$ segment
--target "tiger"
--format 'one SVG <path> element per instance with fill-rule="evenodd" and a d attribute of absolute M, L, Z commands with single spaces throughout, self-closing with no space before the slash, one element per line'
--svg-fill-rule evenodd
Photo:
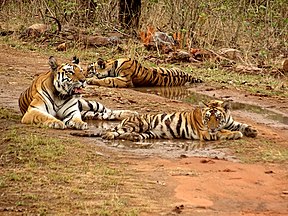
<path fill-rule="evenodd" d="M 130 58 L 122 58 L 114 60 L 110 60 L 104 61 L 103 59 L 99 58 L 97 62 L 92 63 L 87 66 L 87 70 L 86 75 L 88 84 L 109 87 L 115 87 L 124 88 L 135 87 L 164 86 L 162 87 L 181 86 L 191 83 L 202 83 L 202 80 L 193 77 L 192 74 L 187 73 L 177 68 L 173 68 L 169 69 L 161 67 L 152 67 L 148 68 L 141 65 L 137 60 Z"/>
<path fill-rule="evenodd" d="M 88 128 L 87 123 L 82 120 L 86 119 L 120 120 L 139 113 L 133 111 L 125 110 L 111 110 L 100 103 L 95 101 L 90 101 L 82 98 L 82 94 L 83 90 L 87 84 L 83 70 L 79 63 L 79 59 L 76 57 L 73 58 L 72 64 L 68 63 L 59 64 L 53 56 L 50 56 L 49 61 L 50 71 L 39 74 L 39 76 L 35 78 L 30 86 L 24 91 L 20 95 L 18 102 L 20 110 L 23 116 L 21 120 L 22 124 L 35 124 L 41 126 L 45 126 L 49 128 L 59 129 L 63 129 L 67 128 L 83 130 Z"/>
<path fill-rule="evenodd" d="M 188 112 L 181 112 L 153 114 L 144 114 L 136 116 L 132 116 L 125 119 L 115 127 L 113 127 L 107 131 L 98 135 L 105 139 L 109 140 L 118 139 L 124 139 L 133 141 L 137 141 L 145 139 L 187 139 L 204 141 L 217 140 L 228 140 L 239 139 L 243 137 L 243 135 L 253 138 L 257 136 L 257 130 L 249 125 L 242 123 L 233 120 L 231 114 L 229 101 L 211 100 L 209 102 L 195 108 Z"/>

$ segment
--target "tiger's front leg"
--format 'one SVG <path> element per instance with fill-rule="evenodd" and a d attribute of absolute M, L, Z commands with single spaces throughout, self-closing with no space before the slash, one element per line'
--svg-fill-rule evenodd
<path fill-rule="evenodd" d="M 104 139 L 108 140 L 121 139 L 133 141 L 138 141 L 142 139 L 143 139 L 139 133 L 135 132 L 125 132 L 121 133 L 114 131 L 109 131 L 105 133 L 101 136 Z"/>
<path fill-rule="evenodd" d="M 234 121 L 232 117 L 230 117 L 227 124 L 227 125 L 229 125 L 224 128 L 231 131 L 238 131 L 242 132 L 245 136 L 254 138 L 257 137 L 258 133 L 257 129 L 249 125 L 235 121 Z"/>
<path fill-rule="evenodd" d="M 88 129 L 88 125 L 86 122 L 82 121 L 81 114 L 81 113 L 78 106 L 78 102 L 75 102 L 73 106 L 69 105 L 69 103 L 66 104 L 68 105 L 65 105 L 59 110 L 57 114 L 62 118 L 63 118 L 63 121 L 68 128 L 75 129 L 84 130 Z"/>
<path fill-rule="evenodd" d="M 87 78 L 86 81 L 88 84 L 93 85 L 108 87 L 116 87 L 123 88 L 132 87 L 134 86 L 130 77 L 109 77 L 101 79 L 99 79 L 94 77 L 92 78 Z"/>
<path fill-rule="evenodd" d="M 88 129 L 88 125 L 85 121 L 84 123 L 81 118 L 75 118 L 77 117 L 73 118 L 70 120 L 66 121 L 66 123 L 65 123 L 68 128 L 75 129 L 83 130 L 87 130 Z M 65 120 L 63 121 L 65 122 Z"/>
<path fill-rule="evenodd" d="M 66 127 L 67 126 L 63 122 L 46 112 L 40 110 L 36 108 L 33 108 L 29 107 L 27 111 L 24 115 L 21 121 L 21 123 L 28 124 L 39 124 L 44 126 L 47 127 L 55 129 L 65 129 Z"/>
<path fill-rule="evenodd" d="M 199 135 L 200 142 L 201 141 L 205 141 L 205 140 L 209 141 L 209 140 L 213 141 L 220 140 L 229 140 L 238 139 L 243 137 L 243 134 L 239 131 L 232 131 L 223 129 L 217 132 L 212 134 L 208 131 L 201 131 Z"/>
<path fill-rule="evenodd" d="M 242 138 L 243 136 L 242 132 L 238 131 L 231 131 L 223 129 L 223 130 L 218 131 L 217 134 L 217 138 L 220 140 L 233 140 Z"/>
<path fill-rule="evenodd" d="M 102 104 L 98 102 L 86 100 L 81 98 L 78 103 L 79 105 L 79 110 L 81 111 L 81 115 L 84 120 L 86 119 L 95 120 L 122 120 L 129 117 L 138 115 L 138 112 L 134 111 L 126 110 L 112 110 L 106 107 Z"/>
<path fill-rule="evenodd" d="M 99 83 L 102 83 L 98 81 L 100 81 L 100 79 L 93 77 L 91 78 L 86 78 L 86 80 L 87 84 L 101 86 L 101 84 Z"/>
<path fill-rule="evenodd" d="M 136 141 L 140 140 L 141 138 L 140 134 L 137 132 L 135 132 L 135 129 L 134 124 L 130 125 L 125 125 L 127 120 L 128 119 L 125 119 L 118 125 L 114 128 L 112 128 L 108 131 L 103 134 L 102 137 L 104 139 L 110 140 L 117 139 L 123 139 L 127 140 Z"/>

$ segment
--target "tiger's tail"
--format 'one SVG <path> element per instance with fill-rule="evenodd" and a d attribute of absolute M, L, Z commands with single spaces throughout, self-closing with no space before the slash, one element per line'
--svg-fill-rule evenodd
<path fill-rule="evenodd" d="M 103 133 L 102 131 L 96 132 L 86 131 L 82 131 L 80 132 L 72 132 L 69 134 L 73 136 L 84 137 L 100 137 L 104 134 Z"/>
<path fill-rule="evenodd" d="M 179 86 L 187 84 L 198 83 L 203 83 L 202 79 L 196 78 L 192 75 L 192 72 L 188 73 L 181 70 L 177 68 L 173 68 L 168 70 L 168 73 L 169 71 L 171 75 L 171 79 L 170 82 L 173 83 L 171 86 Z"/>
<path fill-rule="evenodd" d="M 193 77 L 194 76 L 189 75 L 188 80 L 189 83 L 203 83 L 203 81 L 201 79 Z"/>

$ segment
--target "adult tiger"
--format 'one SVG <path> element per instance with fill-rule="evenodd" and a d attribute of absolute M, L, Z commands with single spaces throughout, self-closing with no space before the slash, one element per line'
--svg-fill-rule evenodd
<path fill-rule="evenodd" d="M 81 98 L 81 94 L 82 90 L 86 85 L 85 77 L 82 69 L 79 64 L 79 60 L 75 56 L 73 59 L 72 64 L 66 63 L 62 64 L 58 64 L 55 58 L 52 55 L 49 59 L 49 64 L 51 68 L 51 71 L 40 74 L 24 92 L 22 92 L 19 98 L 19 106 L 22 113 L 24 115 L 21 121 L 22 123 L 31 124 L 38 124 L 57 129 L 71 128 L 78 129 L 87 129 L 87 123 L 83 122 L 82 119 L 116 119 L 120 120 L 137 113 L 129 110 L 111 110 L 96 101 L 89 101 Z"/>
<path fill-rule="evenodd" d="M 93 85 L 103 86 L 110 87 L 130 87 L 153 86 L 164 86 L 168 87 L 173 86 L 182 86 L 188 83 L 198 83 L 202 82 L 202 80 L 195 78 L 190 74 L 175 68 L 168 69 L 160 67 L 154 68 L 148 68 L 143 66 L 136 60 L 129 58 L 121 58 L 116 60 L 109 60 L 105 61 L 100 59 L 96 62 L 89 64 L 87 68 L 87 83 Z"/>
<path fill-rule="evenodd" d="M 108 131 L 102 134 L 102 138 L 107 139 L 125 139 L 135 141 L 143 139 L 151 139 L 162 138 L 171 139 L 178 138 L 198 140 L 212 140 L 235 139 L 243 138 L 243 134 L 248 137 L 257 137 L 257 131 L 248 125 L 234 121 L 231 115 L 229 102 L 225 101 L 212 100 L 203 107 L 198 107 L 189 112 L 178 112 L 167 114 L 148 114 L 130 117 L 123 120 L 120 124 Z"/>

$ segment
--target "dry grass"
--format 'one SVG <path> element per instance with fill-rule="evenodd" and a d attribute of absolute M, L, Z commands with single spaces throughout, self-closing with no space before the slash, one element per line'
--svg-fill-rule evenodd
<path fill-rule="evenodd" d="M 133 182 L 133 178 L 130 177 L 129 170 L 125 170 L 123 164 L 116 162 L 117 158 L 111 159 L 97 153 L 96 145 L 84 143 L 72 138 L 59 138 L 55 135 L 50 134 L 49 130 L 45 129 L 36 129 L 32 127 L 23 127 L 14 121 L 19 121 L 19 115 L 6 109 L 1 109 L 0 160 L 0 193 L 2 198 L 0 200 L 0 211 L 14 214 L 21 212 L 25 214 L 42 215 L 64 215 L 77 213 L 77 214 L 100 215 L 138 215 L 138 210 L 137 206 L 146 206 L 147 202 L 141 199 L 137 204 L 131 198 L 132 194 L 131 189 L 136 190 L 142 190 L 141 181 L 137 180 L 137 186 Z"/>
<path fill-rule="evenodd" d="M 269 59 L 277 57 L 282 54 L 287 56 L 288 19 L 287 10 L 288 4 L 286 0 L 266 1 L 253 1 L 243 0 L 237 1 L 233 0 L 225 1 L 204 1 L 200 0 L 194 1 L 181 0 L 177 1 L 169 0 L 156 0 L 150 1 L 146 0 L 142 2 L 142 7 L 140 25 L 142 30 L 146 30 L 147 26 L 151 25 L 165 32 L 171 33 L 178 32 L 182 32 L 189 41 L 187 46 L 192 47 L 210 48 L 216 50 L 225 47 L 240 49 L 244 54 L 246 62 L 269 61 Z M 88 2 L 76 0 L 72 1 L 55 1 L 49 2 L 41 0 L 39 1 L 32 0 L 28 1 L 4 1 L 2 4 L 2 15 L 0 19 L 3 27 L 21 29 L 21 27 L 36 23 L 51 23 L 54 30 L 57 28 L 55 23 L 48 16 L 57 17 L 63 26 L 76 26 L 85 28 L 90 34 L 94 34 L 104 30 L 109 31 L 117 29 L 121 31 L 117 19 L 118 9 L 116 1 L 99 1 L 95 4 Z"/>

